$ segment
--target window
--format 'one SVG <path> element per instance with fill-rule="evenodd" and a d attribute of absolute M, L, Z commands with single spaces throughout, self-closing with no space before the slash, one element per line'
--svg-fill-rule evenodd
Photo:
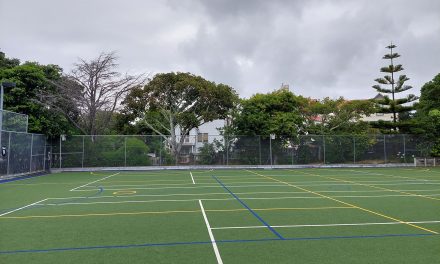
<path fill-rule="evenodd" d="M 197 141 L 200 142 L 208 142 L 208 133 L 200 133 L 199 132 Z"/>
<path fill-rule="evenodd" d="M 384 116 L 384 113 L 376 113 L 376 116 Z"/>

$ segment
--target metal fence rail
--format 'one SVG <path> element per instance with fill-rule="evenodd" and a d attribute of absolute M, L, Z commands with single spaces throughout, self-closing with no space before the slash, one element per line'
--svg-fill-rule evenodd
<path fill-rule="evenodd" d="M 1 136 L 0 171 L 0 179 L 4 179 L 34 173 L 41 172 L 46 170 L 46 138 L 44 135 L 27 133 L 2 131 Z"/>
<path fill-rule="evenodd" d="M 237 136 L 211 135 L 207 137 L 193 136 L 188 136 L 184 138 L 179 156 L 173 156 L 167 143 L 163 137 L 154 135 L 142 136 L 109 135 L 105 136 L 71 136 L 53 141 L 51 145 L 51 167 L 59 169 L 67 168 L 157 166 L 230 165 L 302 165 L 309 164 L 314 165 L 325 164 L 378 164 L 401 163 L 413 163 L 415 157 L 426 156 L 430 144 L 421 140 L 416 135 L 390 135 L 301 135 L 295 138 L 279 137 L 273 139 L 268 136 Z"/>

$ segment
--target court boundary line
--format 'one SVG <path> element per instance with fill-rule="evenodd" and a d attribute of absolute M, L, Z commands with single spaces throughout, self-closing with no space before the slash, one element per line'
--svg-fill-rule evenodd
<path fill-rule="evenodd" d="M 198 200 L 201 210 L 208 232 L 213 248 L 218 264 L 223 264 L 219 250 L 213 234 L 204 208 L 201 200 Z"/>
<path fill-rule="evenodd" d="M 193 176 L 192 172 L 190 170 L 190 174 L 191 178 L 193 184 L 196 184 L 194 179 Z"/>
<path fill-rule="evenodd" d="M 288 228 L 309 227 L 327 227 L 348 226 L 360 226 L 381 225 L 400 225 L 404 223 L 396 222 L 374 222 L 366 223 L 368 222 L 364 223 L 353 223 L 331 224 L 312 224 L 290 225 L 276 225 L 272 227 L 281 228 Z M 230 226 L 232 227 L 213 227 L 210 229 L 217 230 L 242 229 L 265 228 L 265 226 L 234 226 L 236 227 Z M 410 221 L 407 223 L 418 224 L 435 224 L 440 223 L 440 219 L 435 221 Z"/>
<path fill-rule="evenodd" d="M 440 199 L 423 195 L 419 194 L 409 193 L 410 192 L 399 191 L 382 187 L 376 185 L 381 185 L 379 184 L 366 184 L 350 180 L 344 180 L 327 176 L 312 173 L 300 172 L 308 175 L 313 176 L 321 178 L 330 179 L 336 182 L 342 182 L 349 183 L 362 186 L 383 190 L 385 191 L 399 193 L 409 195 L 413 197 L 419 197 L 432 200 L 440 201 Z M 382 176 L 395 178 L 396 177 L 401 178 L 405 178 L 412 179 L 410 178 L 391 175 L 381 174 Z M 418 180 L 414 179 L 413 181 L 423 182 L 424 185 L 425 183 L 430 181 L 422 179 Z M 358 172 L 354 170 L 350 171 L 356 172 Z M 427 184 L 432 184 L 433 183 L 429 183 Z"/>
<path fill-rule="evenodd" d="M 263 219 L 255 212 L 245 203 L 236 195 L 227 187 L 216 177 L 215 176 L 211 176 L 228 192 L 241 204 L 247 209 L 262 223 L 274 234 L 280 239 L 282 240 L 285 238 L 280 234 L 273 228 Z"/>
<path fill-rule="evenodd" d="M 329 196 L 324 195 L 318 192 L 313 191 L 300 187 L 297 186 L 293 184 L 276 179 L 248 170 L 245 171 L 247 171 L 263 177 L 269 179 L 271 179 L 278 182 L 283 183 L 292 187 L 323 197 L 334 201 L 340 203 L 350 206 L 352 206 L 366 212 L 389 219 L 399 222 L 404 223 L 415 228 L 426 231 L 430 233 L 436 234 L 440 234 L 438 232 L 413 224 L 404 221 L 393 217 L 364 208 L 353 204 L 336 199 Z"/>
<path fill-rule="evenodd" d="M 30 204 L 17 208 L 14 209 L 0 214 L 0 218 L 3 218 L 3 216 L 22 210 L 26 208 L 34 206 L 40 203 L 41 202 L 43 202 L 47 200 L 49 198 L 45 198 L 45 199 L 40 200 L 36 202 Z"/>
<path fill-rule="evenodd" d="M 79 202 L 52 203 L 45 203 L 40 205 L 49 206 L 76 205 L 85 205 L 108 204 L 113 204 L 136 203 L 149 203 L 172 202 L 188 202 L 200 200 L 205 201 L 222 201 L 235 200 L 235 198 L 195 198 L 193 199 L 169 199 L 147 200 L 135 200 L 117 201 Z M 250 197 L 240 198 L 243 200 L 277 200 L 300 199 L 326 199 L 322 197 L 293 196 L 281 196 L 279 197 Z M 363 195 L 355 196 L 357 195 L 337 196 L 331 196 L 337 198 L 378 198 L 401 197 L 413 197 L 413 195 L 395 194 L 390 195 Z M 435 194 L 433 195 L 426 195 L 429 196 L 440 196 L 440 194 Z M 93 197 L 85 197 L 86 200 Z M 48 201 L 53 198 L 47 198 Z"/>
<path fill-rule="evenodd" d="M 69 197 L 54 197 L 48 198 L 49 200 L 78 199 L 90 199 L 113 198 L 120 198 L 125 197 L 123 198 L 138 197 L 163 197 L 182 196 L 186 196 L 209 195 L 226 195 L 228 194 L 223 192 L 221 193 L 197 193 L 193 194 L 189 193 L 175 194 L 148 194 L 126 195 L 112 195 L 92 197 L 81 197 L 77 196 Z M 295 193 L 299 194 L 302 193 L 306 194 L 308 193 L 303 191 L 301 192 L 238 192 L 235 194 L 282 194 Z M 365 191 L 319 191 L 322 193 L 366 193 L 383 192 L 379 190 L 367 190 Z M 431 190 L 398 190 L 401 191 L 416 191 L 423 192 L 440 191 L 440 189 L 433 189 Z M 428 196 L 439 196 L 440 194 L 428 194 Z M 334 196 L 337 197 L 346 197 L 344 196 Z"/>
<path fill-rule="evenodd" d="M 57 252 L 68 251 L 90 250 L 103 249 L 122 249 L 131 248 L 152 247 L 169 246 L 192 245 L 198 245 L 211 244 L 211 241 L 190 241 L 186 242 L 179 242 L 157 243 L 132 244 L 122 245 L 103 245 L 83 247 L 70 247 L 60 248 L 38 249 L 26 249 L 18 250 L 0 251 L 0 255 L 3 254 L 37 253 Z M 440 236 L 437 234 L 430 234 L 424 233 L 422 234 L 383 234 L 379 235 L 357 236 L 333 236 L 311 237 L 286 238 L 283 240 L 275 238 L 262 239 L 234 240 L 217 240 L 216 244 L 225 243 L 242 243 L 265 242 L 276 242 L 299 241 L 313 241 L 328 240 L 351 239 L 373 239 L 397 237 L 425 237 Z"/>
<path fill-rule="evenodd" d="M 115 173 L 105 177 L 99 179 L 85 184 L 74 188 L 68 191 L 81 191 L 76 189 L 78 189 L 86 186 L 90 184 L 98 182 L 116 175 L 120 174 L 120 172 L 116 172 L 118 173 Z M 91 173 L 92 175 L 92 172 Z"/>

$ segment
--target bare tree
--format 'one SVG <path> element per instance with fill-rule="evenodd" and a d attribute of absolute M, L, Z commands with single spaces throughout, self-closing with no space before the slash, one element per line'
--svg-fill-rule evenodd
<path fill-rule="evenodd" d="M 109 126 L 113 114 L 119 105 L 124 96 L 133 88 L 143 85 L 146 80 L 145 74 L 135 76 L 126 74 L 122 74 L 116 71 L 117 65 L 117 57 L 114 51 L 109 53 L 102 53 L 96 58 L 89 61 L 81 59 L 75 65 L 71 73 L 64 76 L 58 82 L 54 83 L 56 87 L 56 92 L 51 94 L 46 94 L 42 96 L 42 102 L 55 108 L 62 112 L 84 133 L 91 135 L 95 135 L 104 131 Z M 74 105 L 79 118 L 75 119 L 70 117 L 62 107 L 63 102 L 69 102 Z"/>

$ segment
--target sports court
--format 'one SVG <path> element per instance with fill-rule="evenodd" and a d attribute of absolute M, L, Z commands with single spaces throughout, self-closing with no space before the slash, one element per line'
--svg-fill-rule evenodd
<path fill-rule="evenodd" d="M 251 169 L 70 172 L 57 173 L 0 184 L 0 197 L 3 207 L 0 212 L 0 263 L 243 263 L 440 263 L 440 168 L 317 168 L 312 169 Z"/>

